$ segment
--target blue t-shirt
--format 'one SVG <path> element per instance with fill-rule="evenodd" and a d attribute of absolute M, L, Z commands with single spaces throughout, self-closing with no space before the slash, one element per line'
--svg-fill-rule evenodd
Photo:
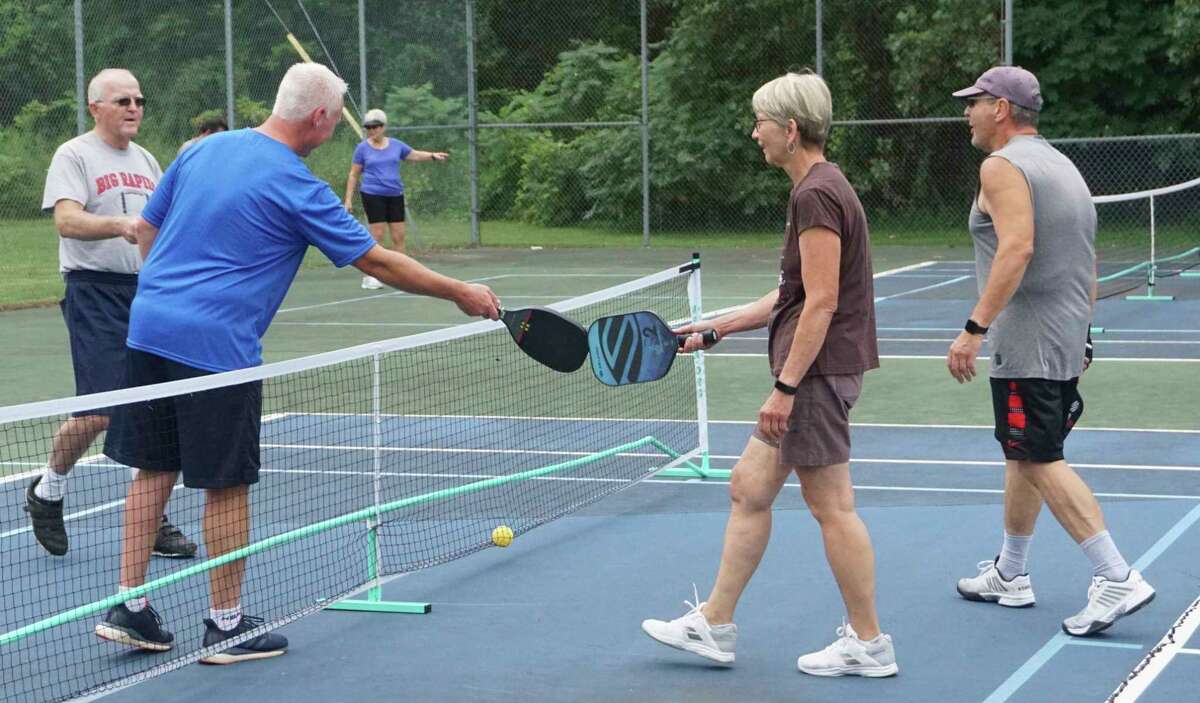
<path fill-rule="evenodd" d="M 289 147 L 250 128 L 212 135 L 181 154 L 170 166 L 140 216 L 159 230 L 140 276 L 130 318 L 127 346 L 197 368 L 217 372 L 261 365 L 262 338 L 288 290 L 309 244 L 314 245 L 340 268 L 361 258 L 376 244 L 367 231 L 347 211 L 327 183 L 318 179 Z"/>
<path fill-rule="evenodd" d="M 361 192 L 371 195 L 392 196 L 402 195 L 404 190 L 400 175 L 400 162 L 406 159 L 413 150 L 410 146 L 403 142 L 389 137 L 385 149 L 377 149 L 364 140 L 356 148 L 351 163 L 362 165 L 362 175 Z"/>

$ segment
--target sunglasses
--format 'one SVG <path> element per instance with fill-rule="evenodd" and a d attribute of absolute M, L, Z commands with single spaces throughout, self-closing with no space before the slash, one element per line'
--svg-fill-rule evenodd
<path fill-rule="evenodd" d="M 385 126 L 382 124 L 375 123 L 373 124 L 367 124 L 363 125 L 366 129 L 370 129 L 379 128 Z"/>
<path fill-rule="evenodd" d="M 971 97 L 966 99 L 966 103 L 970 106 L 974 107 L 973 106 L 982 102 L 994 102 L 1000 99 L 994 96 L 979 96 L 977 97 Z"/>
<path fill-rule="evenodd" d="M 146 104 L 146 98 L 140 96 L 135 98 L 127 97 L 123 97 L 118 99 L 105 101 L 106 100 L 100 100 L 95 102 L 109 102 L 117 105 L 123 108 L 127 108 L 132 104 L 136 104 L 137 107 L 144 108 Z"/>

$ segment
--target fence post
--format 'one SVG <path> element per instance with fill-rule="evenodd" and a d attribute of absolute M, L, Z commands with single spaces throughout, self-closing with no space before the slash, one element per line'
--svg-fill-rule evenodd
<path fill-rule="evenodd" d="M 1004 31 L 1004 52 L 1003 61 L 1004 65 L 1013 65 L 1013 50 L 1012 46 L 1013 38 L 1013 20 L 1014 0 L 1004 0 L 1004 19 L 1003 23 Z"/>
<path fill-rule="evenodd" d="M 650 131 L 648 97 L 648 58 L 647 35 L 647 11 L 646 0 L 640 0 L 641 77 L 642 106 L 641 119 L 642 173 L 643 208 L 642 206 L 643 246 L 648 248 L 650 244 L 650 172 L 649 151 Z"/>
<path fill-rule="evenodd" d="M 815 39 L 816 53 L 815 62 L 817 75 L 823 76 L 823 4 L 822 0 L 816 0 L 815 5 Z"/>
<path fill-rule="evenodd" d="M 360 102 L 362 111 L 368 110 L 371 106 L 368 98 L 367 79 L 365 13 L 365 0 L 358 0 L 358 23 L 359 57 Z"/>
<path fill-rule="evenodd" d="M 77 135 L 84 134 L 86 125 L 85 108 L 86 102 L 84 79 L 83 29 L 82 6 L 82 0 L 74 0 L 75 67 L 77 110 Z"/>
<path fill-rule="evenodd" d="M 468 113 L 468 137 L 470 172 L 470 190 L 471 246 L 481 246 L 480 235 L 478 193 L 478 134 L 476 92 L 476 71 L 474 49 L 476 40 L 474 26 L 474 0 L 466 0 L 467 65 Z"/>
<path fill-rule="evenodd" d="M 236 117 L 233 81 L 233 58 L 232 35 L 232 0 L 224 0 L 225 70 L 227 113 L 227 122 L 229 130 L 236 129 L 235 121 Z"/>

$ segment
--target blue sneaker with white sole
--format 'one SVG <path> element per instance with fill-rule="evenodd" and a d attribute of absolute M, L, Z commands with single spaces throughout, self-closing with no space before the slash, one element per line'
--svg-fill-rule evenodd
<path fill-rule="evenodd" d="M 284 654 L 289 646 L 286 637 L 270 632 L 265 632 L 255 637 L 213 654 L 203 657 L 199 661 L 205 664 L 223 665 L 258 659 L 270 658 Z M 204 649 L 228 640 L 234 640 L 245 633 L 262 625 L 265 620 L 261 618 L 243 615 L 237 627 L 229 631 L 222 631 L 211 618 L 203 620 L 206 628 L 203 640 Z"/>

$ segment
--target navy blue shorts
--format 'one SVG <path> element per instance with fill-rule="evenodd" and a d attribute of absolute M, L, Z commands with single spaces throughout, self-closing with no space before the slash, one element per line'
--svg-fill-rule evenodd
<path fill-rule="evenodd" d="M 995 422 L 995 437 L 1001 444 L 1006 460 L 1048 463 L 1064 459 L 1063 450 L 1065 439 L 1083 412 L 1083 401 L 1078 391 L 1077 378 L 1065 381 L 1030 378 L 1018 379 L 990 378 Z"/>
<path fill-rule="evenodd" d="M 224 488 L 257 483 L 260 466 L 261 382 L 257 381 L 200 392 L 128 404 L 115 408 L 105 442 L 104 454 L 121 464 L 149 471 L 182 471 L 185 486 L 192 488 Z M 209 371 L 198 369 L 152 354 L 130 348 L 127 353 L 129 386 L 139 386 L 211 375 Z"/>
<path fill-rule="evenodd" d="M 77 396 L 126 388 L 126 339 L 128 331 L 130 310 L 137 286 L 137 275 L 87 271 L 69 271 L 65 275 L 66 285 L 65 296 L 59 303 L 68 332 Z M 111 407 L 73 413 L 74 416 L 111 415 Z"/>
<path fill-rule="evenodd" d="M 405 222 L 405 198 L 403 194 L 393 196 L 385 195 L 376 195 L 360 192 L 360 196 L 364 211 L 370 224 L 386 222 Z"/>

